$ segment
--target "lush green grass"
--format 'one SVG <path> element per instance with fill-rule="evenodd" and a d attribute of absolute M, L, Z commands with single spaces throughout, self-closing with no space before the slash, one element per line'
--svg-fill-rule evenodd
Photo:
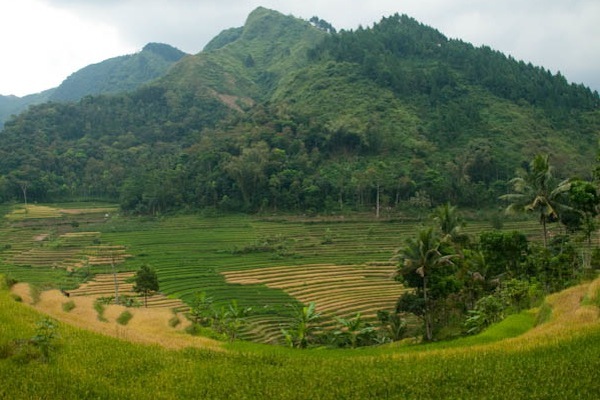
<path fill-rule="evenodd" d="M 15 357 L 0 357 L 0 398 L 125 399 L 153 398 L 162 399 L 208 398 L 215 399 L 374 399 L 379 398 L 402 399 L 513 399 L 518 398 L 541 399 L 596 399 L 600 385 L 600 326 L 596 324 L 577 334 L 541 340 L 534 346 L 491 346 L 459 347 L 449 350 L 408 352 L 404 349 L 387 349 L 380 354 L 362 351 L 304 351 L 258 345 L 231 346 L 227 352 L 220 353 L 197 349 L 170 351 L 159 347 L 138 345 L 106 337 L 59 324 L 57 346 L 47 363 L 37 360 L 19 362 Z M 9 344 L 15 339 L 30 338 L 35 332 L 35 323 L 43 317 L 29 308 L 12 300 L 5 290 L 0 290 L 0 347 Z"/>

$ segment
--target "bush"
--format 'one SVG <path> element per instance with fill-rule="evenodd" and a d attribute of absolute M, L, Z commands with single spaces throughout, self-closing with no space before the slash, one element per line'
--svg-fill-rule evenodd
<path fill-rule="evenodd" d="M 133 314 L 127 310 L 126 310 L 122 312 L 116 320 L 117 323 L 121 325 L 127 325 L 128 322 L 133 318 Z"/>
<path fill-rule="evenodd" d="M 36 286 L 30 285 L 30 294 L 32 299 L 32 303 L 35 304 L 37 304 L 40 300 L 41 293 L 40 288 Z"/>
<path fill-rule="evenodd" d="M 504 318 L 505 303 L 497 296 L 489 295 L 478 300 L 475 306 L 475 309 L 468 312 L 468 316 L 464 324 L 467 334 L 476 334 L 482 331 L 493 323 L 498 322 Z"/>
<path fill-rule="evenodd" d="M 181 322 L 181 321 L 178 316 L 175 315 L 170 319 L 168 323 L 170 327 L 174 328 L 178 326 Z"/>
<path fill-rule="evenodd" d="M 98 300 L 94 302 L 94 308 L 96 311 L 98 315 L 98 319 L 103 322 L 107 322 L 107 320 L 104 316 L 105 307 L 103 303 L 102 303 L 99 298 Z"/>
<path fill-rule="evenodd" d="M 68 312 L 72 311 L 76 306 L 73 300 L 67 302 L 62 304 L 62 307 L 63 311 Z"/>
<path fill-rule="evenodd" d="M 210 328 L 204 327 L 198 324 L 194 323 L 185 329 L 185 332 L 193 336 L 200 336 L 221 341 L 225 341 L 229 339 L 226 333 L 220 333 Z"/>
<path fill-rule="evenodd" d="M 17 283 L 18 283 L 18 280 L 10 276 L 11 275 L 7 275 L 3 277 L 0 277 L 0 288 L 3 289 L 9 289 Z"/>
<path fill-rule="evenodd" d="M 57 326 L 54 321 L 49 318 L 45 318 L 37 323 L 37 327 L 35 336 L 31 338 L 30 342 L 39 349 L 42 355 L 42 360 L 48 362 L 50 359 L 50 351 L 55 348 L 55 340 L 58 336 L 56 332 Z"/>

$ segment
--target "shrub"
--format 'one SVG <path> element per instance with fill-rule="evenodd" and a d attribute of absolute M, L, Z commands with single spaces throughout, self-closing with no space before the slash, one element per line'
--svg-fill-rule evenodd
<path fill-rule="evenodd" d="M 39 287 L 32 285 L 30 285 L 30 294 L 32 299 L 32 303 L 35 304 L 37 304 L 40 300 L 40 298 L 41 292 Z"/>
<path fill-rule="evenodd" d="M 552 314 L 552 308 L 548 303 L 544 302 L 540 308 L 536 316 L 535 325 L 536 326 L 540 325 L 548 321 L 550 318 Z"/>
<path fill-rule="evenodd" d="M 170 327 L 174 328 L 178 326 L 181 322 L 181 321 L 178 316 L 175 315 L 170 319 L 168 323 Z"/>
<path fill-rule="evenodd" d="M 56 332 L 57 326 L 54 321 L 49 318 L 45 318 L 37 323 L 36 335 L 31 338 L 30 342 L 39 349 L 42 355 L 42 360 L 48 362 L 50 359 L 50 351 L 55 348 L 55 340 L 58 336 Z"/>
<path fill-rule="evenodd" d="M 492 324 L 498 322 L 504 318 L 505 305 L 499 297 L 494 295 L 489 295 L 478 300 L 475 306 L 475 309 L 468 312 L 468 316 L 464 324 L 467 334 L 475 334 L 480 332 Z"/>
<path fill-rule="evenodd" d="M 127 325 L 128 322 L 133 318 L 133 314 L 127 310 L 126 310 L 122 312 L 116 320 L 116 322 L 120 324 L 121 325 Z"/>
<path fill-rule="evenodd" d="M 98 299 L 98 300 L 94 302 L 94 308 L 96 311 L 98 315 L 98 319 L 103 322 L 107 322 L 107 320 L 104 316 L 104 314 L 105 308 L 103 303 L 99 301 L 101 299 Z"/>
<path fill-rule="evenodd" d="M 9 289 L 17 283 L 18 283 L 18 280 L 17 279 L 10 276 L 11 275 L 7 275 L 2 279 L 0 279 L 0 288 L 5 288 Z"/>
<path fill-rule="evenodd" d="M 193 336 L 200 336 L 221 341 L 226 341 L 228 338 L 227 334 L 218 332 L 210 328 L 201 326 L 201 325 L 194 323 L 185 329 L 185 332 Z"/>
<path fill-rule="evenodd" d="M 73 300 L 66 302 L 62 304 L 62 307 L 63 311 L 68 312 L 72 311 L 76 306 Z"/>

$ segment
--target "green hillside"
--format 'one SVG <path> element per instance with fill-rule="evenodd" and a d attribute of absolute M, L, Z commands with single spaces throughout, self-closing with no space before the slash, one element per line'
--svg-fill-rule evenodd
<path fill-rule="evenodd" d="M 39 106 L 11 121 L 0 136 L 0 196 L 5 200 L 20 199 L 25 182 L 31 199 L 39 201 L 91 197 L 119 201 L 123 210 L 142 213 L 209 208 L 250 212 L 273 210 L 338 213 L 348 210 L 396 209 L 420 204 L 425 207 L 448 202 L 467 207 L 496 207 L 498 196 L 507 192 L 507 183 L 517 169 L 538 153 L 548 153 L 557 176 L 591 178 L 600 129 L 599 95 L 582 86 L 570 84 L 563 76 L 511 58 L 493 50 L 446 38 L 443 34 L 408 17 L 396 15 L 381 20 L 372 27 L 334 33 L 323 20 L 314 24 L 261 7 L 251 13 L 243 27 L 224 30 L 201 53 L 181 59 L 162 77 L 131 93 L 89 97 L 75 104 L 50 103 Z"/>
<path fill-rule="evenodd" d="M 130 91 L 138 88 L 143 84 L 162 76 L 173 64 L 185 56 L 184 52 L 166 44 L 156 43 L 149 43 L 138 53 L 116 57 L 85 67 L 66 78 L 53 92 L 48 100 L 55 101 L 76 101 L 86 96 L 92 95 L 116 93 Z"/>

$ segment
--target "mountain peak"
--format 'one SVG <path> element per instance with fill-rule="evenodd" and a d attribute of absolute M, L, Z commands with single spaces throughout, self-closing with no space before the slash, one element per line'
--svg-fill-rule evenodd
<path fill-rule="evenodd" d="M 167 44 L 162 43 L 150 42 L 143 47 L 142 52 L 151 52 L 162 57 L 166 61 L 175 62 L 179 60 L 186 55 L 186 53 L 174 47 Z"/>

